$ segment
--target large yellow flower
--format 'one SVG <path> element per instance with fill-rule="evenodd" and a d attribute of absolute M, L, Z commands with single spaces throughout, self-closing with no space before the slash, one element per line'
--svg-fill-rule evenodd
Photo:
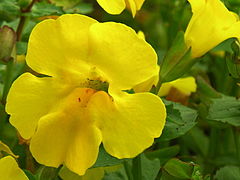
<path fill-rule="evenodd" d="M 102 8 L 107 12 L 111 14 L 119 14 L 126 8 L 130 9 L 132 13 L 133 17 L 134 17 L 137 11 L 140 10 L 144 2 L 144 0 L 97 0 L 97 1 Z"/>
<path fill-rule="evenodd" d="M 240 38 L 240 24 L 239 17 L 235 14 L 227 9 L 224 5 L 220 0 L 188 0 L 191 4 L 193 15 L 186 30 L 185 35 L 185 40 L 187 45 L 192 48 L 192 54 L 193 58 L 201 56 L 214 47 L 223 41 L 229 38 L 235 37 Z"/>
<path fill-rule="evenodd" d="M 151 145 L 156 137 L 160 136 L 165 122 L 166 114 L 164 105 L 159 97 L 147 92 L 132 94 L 125 92 L 158 74 L 159 68 L 156 54 L 152 47 L 137 35 L 134 30 L 122 24 L 110 22 L 104 23 L 99 23 L 95 20 L 82 15 L 63 15 L 56 20 L 48 19 L 38 24 L 33 30 L 30 36 L 26 62 L 32 69 L 41 74 L 45 77 L 37 77 L 29 73 L 22 74 L 13 84 L 8 95 L 6 109 L 11 116 L 10 123 L 17 128 L 23 138 L 30 139 L 30 149 L 33 155 L 38 162 L 48 166 L 57 167 L 61 164 L 65 164 L 70 170 L 81 175 L 85 173 L 86 169 L 93 165 L 97 158 L 99 146 L 102 142 L 107 152 L 118 158 L 130 158 L 135 156 Z"/>

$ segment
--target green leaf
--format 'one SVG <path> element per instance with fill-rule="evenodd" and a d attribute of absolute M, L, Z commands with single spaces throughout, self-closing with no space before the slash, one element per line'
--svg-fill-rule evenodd
<path fill-rule="evenodd" d="M 192 177 L 191 175 L 191 180 L 202 180 L 208 178 L 208 177 L 203 178 L 203 175 L 202 174 L 199 166 L 195 165 L 193 168 Z"/>
<path fill-rule="evenodd" d="M 30 171 L 23 169 L 24 173 L 25 173 L 29 180 L 38 180 L 36 178 Z"/>
<path fill-rule="evenodd" d="M 64 13 L 64 12 L 61 7 L 55 6 L 54 4 L 50 4 L 46 2 L 42 1 L 42 2 L 35 3 L 32 9 L 31 14 L 34 17 L 38 17 L 54 15 L 60 15 Z"/>
<path fill-rule="evenodd" d="M 208 137 L 204 134 L 203 130 L 197 127 L 195 127 L 189 131 L 185 136 L 183 136 L 184 145 L 185 145 L 190 149 L 196 153 L 202 155 L 202 156 L 206 156 L 208 152 L 209 142 L 209 141 Z"/>
<path fill-rule="evenodd" d="M 154 159 L 150 159 L 145 156 L 145 154 L 142 154 L 136 157 L 132 160 L 132 171 L 133 179 L 140 180 L 155 180 L 157 176 L 161 166 L 160 164 L 160 160 L 156 158 Z"/>
<path fill-rule="evenodd" d="M 88 14 L 92 12 L 93 10 L 93 5 L 89 3 L 79 3 L 79 4 L 70 9 L 64 10 L 66 13 L 75 13 L 84 14 Z"/>
<path fill-rule="evenodd" d="M 166 171 L 172 176 L 176 177 L 177 178 L 183 178 L 190 179 L 192 175 L 193 169 L 193 164 L 189 163 L 184 163 L 186 162 L 181 161 L 178 159 L 172 159 L 170 160 L 165 164 L 164 169 Z"/>
<path fill-rule="evenodd" d="M 154 160 L 148 159 L 143 153 L 141 156 L 141 162 L 142 166 L 141 164 L 142 172 L 142 180 L 155 180 L 160 170 L 161 165 L 160 164 L 160 160 L 158 159 L 152 159 Z"/>
<path fill-rule="evenodd" d="M 36 180 L 57 180 L 58 173 L 59 169 L 51 167 L 43 166 L 41 167 L 40 167 L 36 175 Z"/>
<path fill-rule="evenodd" d="M 174 157 L 178 154 L 180 149 L 178 145 L 173 146 L 159 149 L 154 151 L 145 153 L 146 157 L 148 157 L 150 159 L 158 158 L 160 160 L 161 164 L 163 164 L 169 160 L 170 159 Z"/>
<path fill-rule="evenodd" d="M 207 117 L 209 120 L 218 121 L 223 123 L 227 123 L 234 126 L 240 126 L 240 100 L 233 97 L 222 95 L 222 98 L 212 99 L 213 103 L 211 104 L 209 108 L 209 112 Z"/>
<path fill-rule="evenodd" d="M 31 2 L 31 0 L 18 0 L 18 5 L 22 8 L 27 8 L 27 5 L 28 7 Z"/>
<path fill-rule="evenodd" d="M 103 180 L 130 180 L 127 176 L 125 169 L 123 167 L 119 168 L 117 171 L 111 172 L 105 172 L 105 176 L 104 176 Z"/>
<path fill-rule="evenodd" d="M 17 53 L 19 55 L 21 55 L 26 54 L 27 50 L 27 42 L 20 42 L 22 41 L 16 43 Z"/>
<path fill-rule="evenodd" d="M 217 98 L 221 97 L 220 93 L 219 93 L 206 82 L 203 78 L 199 76 L 199 77 L 196 78 L 197 85 L 198 89 L 198 93 L 199 92 L 204 95 L 208 97 L 215 98 Z"/>
<path fill-rule="evenodd" d="M 72 8 L 78 4 L 81 0 L 50 0 L 51 3 L 52 1 L 52 3 L 57 5 L 58 6 L 63 6 L 65 8 Z"/>
<path fill-rule="evenodd" d="M 240 167 L 234 166 L 226 166 L 224 167 L 219 169 L 216 174 L 215 177 L 216 180 L 239 180 L 240 178 Z"/>
<path fill-rule="evenodd" d="M 93 167 L 93 168 L 98 167 L 102 167 L 111 166 L 115 165 L 120 164 L 125 160 L 123 159 L 118 159 L 108 154 L 103 147 L 104 146 L 100 146 L 99 151 L 98 158 L 96 162 Z"/>
<path fill-rule="evenodd" d="M 20 9 L 18 5 L 17 4 L 16 0 L 0 0 L 0 21 L 11 21 L 15 19 L 19 14 L 20 16 Z"/>
<path fill-rule="evenodd" d="M 168 101 L 164 101 L 165 105 L 166 105 L 167 113 L 166 125 L 165 126 L 162 134 L 159 139 L 161 141 L 167 141 L 181 136 L 188 132 L 189 130 L 195 126 L 197 122 L 196 121 L 197 115 L 198 117 L 197 111 L 177 103 L 172 102 Z"/>
<path fill-rule="evenodd" d="M 182 180 L 180 179 L 189 180 L 210 180 L 210 178 L 208 175 L 204 177 L 202 174 L 200 166 L 196 164 L 192 163 L 187 163 L 182 161 L 178 159 L 170 159 L 163 168 L 163 170 L 161 173 L 161 179 L 159 180 Z"/>
<path fill-rule="evenodd" d="M 84 175 L 81 176 L 71 171 L 65 166 L 63 166 L 59 172 L 59 176 L 64 180 L 101 180 L 104 176 L 105 171 L 110 171 L 111 173 L 111 169 L 113 171 L 117 170 L 118 167 L 112 167 L 102 168 L 104 167 L 93 168 L 87 169 L 87 170 Z"/>
<path fill-rule="evenodd" d="M 169 172 L 163 171 L 161 177 L 161 179 L 159 180 L 182 180 L 182 178 L 175 178 L 177 177 L 172 176 L 169 174 L 167 173 Z"/>

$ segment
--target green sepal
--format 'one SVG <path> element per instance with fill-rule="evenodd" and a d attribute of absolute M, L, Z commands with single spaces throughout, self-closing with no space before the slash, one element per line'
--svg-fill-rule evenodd
<path fill-rule="evenodd" d="M 173 42 L 173 44 L 172 46 L 167 53 L 161 65 L 160 76 L 160 80 L 162 83 L 172 81 L 179 78 L 183 75 L 188 71 L 190 70 L 190 69 L 196 61 L 196 59 L 192 59 L 191 56 L 191 49 L 187 47 L 186 43 L 185 45 L 184 32 L 179 32 L 176 38 Z"/>

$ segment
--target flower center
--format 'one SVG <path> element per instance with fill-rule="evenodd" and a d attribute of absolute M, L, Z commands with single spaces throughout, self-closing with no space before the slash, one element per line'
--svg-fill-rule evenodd
<path fill-rule="evenodd" d="M 103 91 L 108 92 L 109 83 L 105 81 L 103 81 L 96 79 L 95 80 L 87 78 L 87 80 L 84 84 L 85 87 L 88 88 L 95 89 L 93 90 L 99 91 Z"/>

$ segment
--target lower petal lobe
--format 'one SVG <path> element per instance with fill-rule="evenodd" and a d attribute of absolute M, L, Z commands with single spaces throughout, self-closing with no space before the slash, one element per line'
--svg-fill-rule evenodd
<path fill-rule="evenodd" d="M 135 156 L 140 153 L 147 148 L 152 145 L 154 139 L 160 136 L 165 123 L 166 113 L 165 107 L 160 98 L 152 94 L 148 93 L 126 94 L 128 93 L 111 93 L 112 98 L 104 92 L 99 92 L 94 94 L 89 103 L 89 113 L 90 117 L 94 120 L 96 124 L 102 133 L 103 144 L 107 152 L 114 156 L 118 158 L 130 158 Z"/>

